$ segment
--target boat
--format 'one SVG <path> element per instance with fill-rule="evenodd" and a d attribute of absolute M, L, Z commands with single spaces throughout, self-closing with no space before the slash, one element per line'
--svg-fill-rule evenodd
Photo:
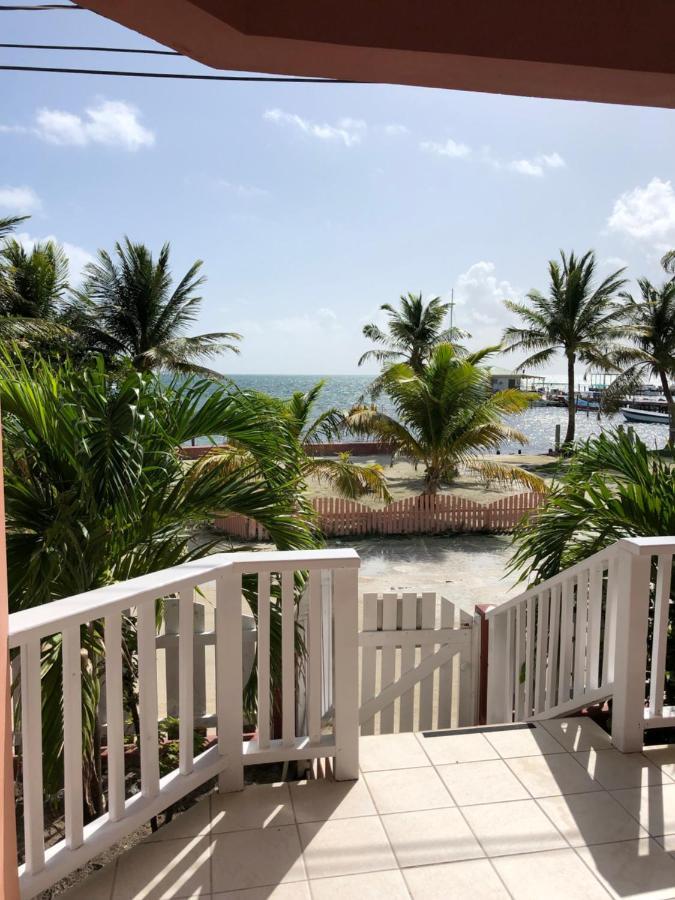
<path fill-rule="evenodd" d="M 622 407 L 620 411 L 628 422 L 652 424 L 669 424 L 669 415 L 667 407 L 667 403 L 664 397 L 651 397 L 641 396 L 630 399 L 628 406 Z"/>
<path fill-rule="evenodd" d="M 576 409 L 585 411 L 592 410 L 596 411 L 600 409 L 601 401 L 601 396 L 599 391 L 590 391 L 583 394 L 578 394 L 575 399 L 575 403 Z"/>

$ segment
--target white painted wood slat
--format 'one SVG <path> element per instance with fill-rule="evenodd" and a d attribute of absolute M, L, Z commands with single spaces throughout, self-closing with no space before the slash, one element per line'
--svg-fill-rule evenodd
<path fill-rule="evenodd" d="M 270 574 L 262 571 L 258 576 L 257 607 L 258 620 L 257 625 L 257 676 L 258 744 L 261 749 L 267 749 L 270 744 L 270 607 Z"/>
<path fill-rule="evenodd" d="M 395 680 L 396 650 L 394 646 L 386 646 L 380 650 L 380 692 Z M 393 593 L 384 593 L 382 599 L 382 631 L 396 631 L 397 627 L 398 596 Z M 390 733 L 394 731 L 395 712 L 394 705 L 388 705 L 380 712 L 380 733 Z"/>
<path fill-rule="evenodd" d="M 414 687 L 402 694 L 399 703 L 399 731 L 404 732 L 414 731 Z M 416 593 L 409 592 L 402 595 L 401 625 L 402 631 L 415 631 L 417 627 L 417 609 L 418 601 Z M 415 666 L 415 646 L 412 641 L 401 647 L 401 673 L 405 673 Z"/>
<path fill-rule="evenodd" d="M 137 610 L 138 679 L 140 738 L 141 792 L 145 798 L 154 798 L 159 792 L 158 716 L 155 605 L 154 601 L 145 601 Z"/>
<path fill-rule="evenodd" d="M 361 705 L 375 695 L 376 683 L 377 655 L 379 650 L 374 646 L 362 646 L 360 650 L 361 656 Z M 362 630 L 364 634 L 378 631 L 378 595 L 374 593 L 365 593 L 363 597 L 363 623 Z M 375 730 L 375 721 L 374 715 L 361 723 L 361 734 L 366 735 L 373 735 Z"/>
<path fill-rule="evenodd" d="M 283 571 L 281 580 L 282 600 L 281 604 L 282 614 L 282 739 L 285 746 L 292 747 L 296 738 L 295 729 L 296 692 L 295 687 L 295 612 L 294 589 L 294 573 L 290 571 Z"/>
<path fill-rule="evenodd" d="M 194 752 L 194 619 L 193 591 L 181 591 L 179 598 L 179 753 L 179 770 L 184 776 L 192 771 Z"/>
<path fill-rule="evenodd" d="M 657 576 L 655 596 L 655 603 L 650 686 L 650 701 L 649 706 L 654 715 L 661 715 L 663 711 L 666 662 L 672 566 L 672 554 L 659 554 L 657 558 Z"/>
<path fill-rule="evenodd" d="M 23 780 L 25 863 L 27 872 L 33 874 L 43 869 L 45 860 L 44 839 L 42 739 L 40 644 L 38 639 L 33 638 L 21 646 L 20 656 L 21 668 L 21 712 Z"/>
<path fill-rule="evenodd" d="M 321 674 L 322 670 L 321 639 L 322 616 L 321 605 L 321 572 L 316 570 L 309 573 L 309 616 L 307 644 L 308 656 L 307 664 L 308 668 L 308 735 L 312 744 L 318 744 L 321 736 Z"/>
<path fill-rule="evenodd" d="M 108 806 L 110 821 L 116 822 L 122 819 L 125 813 L 125 773 L 124 750 L 124 724 L 122 662 L 122 616 L 120 612 L 112 612 L 105 618 L 105 642 L 106 654 L 105 663 L 107 742 Z"/>
<path fill-rule="evenodd" d="M 81 846 L 83 839 L 83 793 L 82 770 L 82 705 L 80 627 L 72 625 L 63 630 L 62 637 L 63 716 L 63 731 L 65 839 L 68 849 L 73 850 Z"/>
<path fill-rule="evenodd" d="M 420 682 L 419 709 L 419 726 L 420 730 L 432 729 L 433 725 L 434 679 L 433 671 Z M 435 628 L 436 610 L 436 594 L 431 592 L 424 592 L 421 598 L 421 629 L 431 629 Z M 435 651 L 435 646 L 426 644 L 421 646 L 420 657 L 422 662 Z"/>

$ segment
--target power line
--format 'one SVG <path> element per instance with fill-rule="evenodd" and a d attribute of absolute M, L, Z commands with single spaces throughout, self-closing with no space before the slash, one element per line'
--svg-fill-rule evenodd
<path fill-rule="evenodd" d="M 5 11 L 41 11 L 64 10 L 84 10 L 84 8 L 73 4 L 58 4 L 23 5 L 10 5 L 4 4 L 0 5 L 0 12 Z"/>
<path fill-rule="evenodd" d="M 0 70 L 9 71 L 37 72 L 131 77 L 231 82 L 269 82 L 345 84 L 354 84 L 365 83 L 346 79 L 335 79 L 315 77 L 303 77 L 232 75 L 213 75 L 170 73 L 93 69 L 33 66 L 11 65 L 0 65 Z"/>
<path fill-rule="evenodd" d="M 65 50 L 66 51 L 84 51 L 107 52 L 138 54 L 184 56 L 178 52 L 173 50 L 142 49 L 130 48 L 76 45 L 27 44 L 15 43 L 0 43 L 0 48 L 17 49 Z"/>

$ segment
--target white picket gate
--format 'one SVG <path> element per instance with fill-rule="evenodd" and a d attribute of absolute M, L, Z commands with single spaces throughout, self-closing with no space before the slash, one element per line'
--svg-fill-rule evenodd
<path fill-rule="evenodd" d="M 476 718 L 478 663 L 478 628 L 474 628 L 474 618 L 444 598 L 430 592 L 420 594 L 412 593 L 364 593 L 362 627 L 359 634 L 361 691 L 360 723 L 362 735 L 457 727 L 475 724 Z"/>

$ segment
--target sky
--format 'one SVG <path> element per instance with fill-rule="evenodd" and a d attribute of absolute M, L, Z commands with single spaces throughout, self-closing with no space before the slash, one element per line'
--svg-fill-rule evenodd
<path fill-rule="evenodd" d="M 126 235 L 156 251 L 170 240 L 173 273 L 180 278 L 196 258 L 204 261 L 203 305 L 193 332 L 236 331 L 243 334 L 240 356 L 222 356 L 214 366 L 227 373 L 355 374 L 359 356 L 370 346 L 361 333 L 364 323 L 387 321 L 378 308 L 410 291 L 456 299 L 455 323 L 470 332 L 472 348 L 496 343 L 512 317 L 502 306 L 505 298 L 521 299 L 532 288 L 547 290 L 547 262 L 562 250 L 595 250 L 601 277 L 625 265 L 628 277 L 663 278 L 658 258 L 675 244 L 675 111 L 523 98 L 387 85 L 232 84 L 0 71 L 0 215 L 31 213 L 19 236 L 26 243 L 51 236 L 63 244 L 71 259 L 71 280 L 77 284 L 83 265 Z M 87 11 L 2 12 L 2 42 L 89 44 L 123 47 L 154 47 L 151 41 Z M 189 72 L 209 71 L 188 59 L 2 49 L 0 63 Z M 522 356 L 495 357 L 495 363 L 512 368 Z M 560 378 L 563 368 L 558 361 L 545 374 Z"/>

